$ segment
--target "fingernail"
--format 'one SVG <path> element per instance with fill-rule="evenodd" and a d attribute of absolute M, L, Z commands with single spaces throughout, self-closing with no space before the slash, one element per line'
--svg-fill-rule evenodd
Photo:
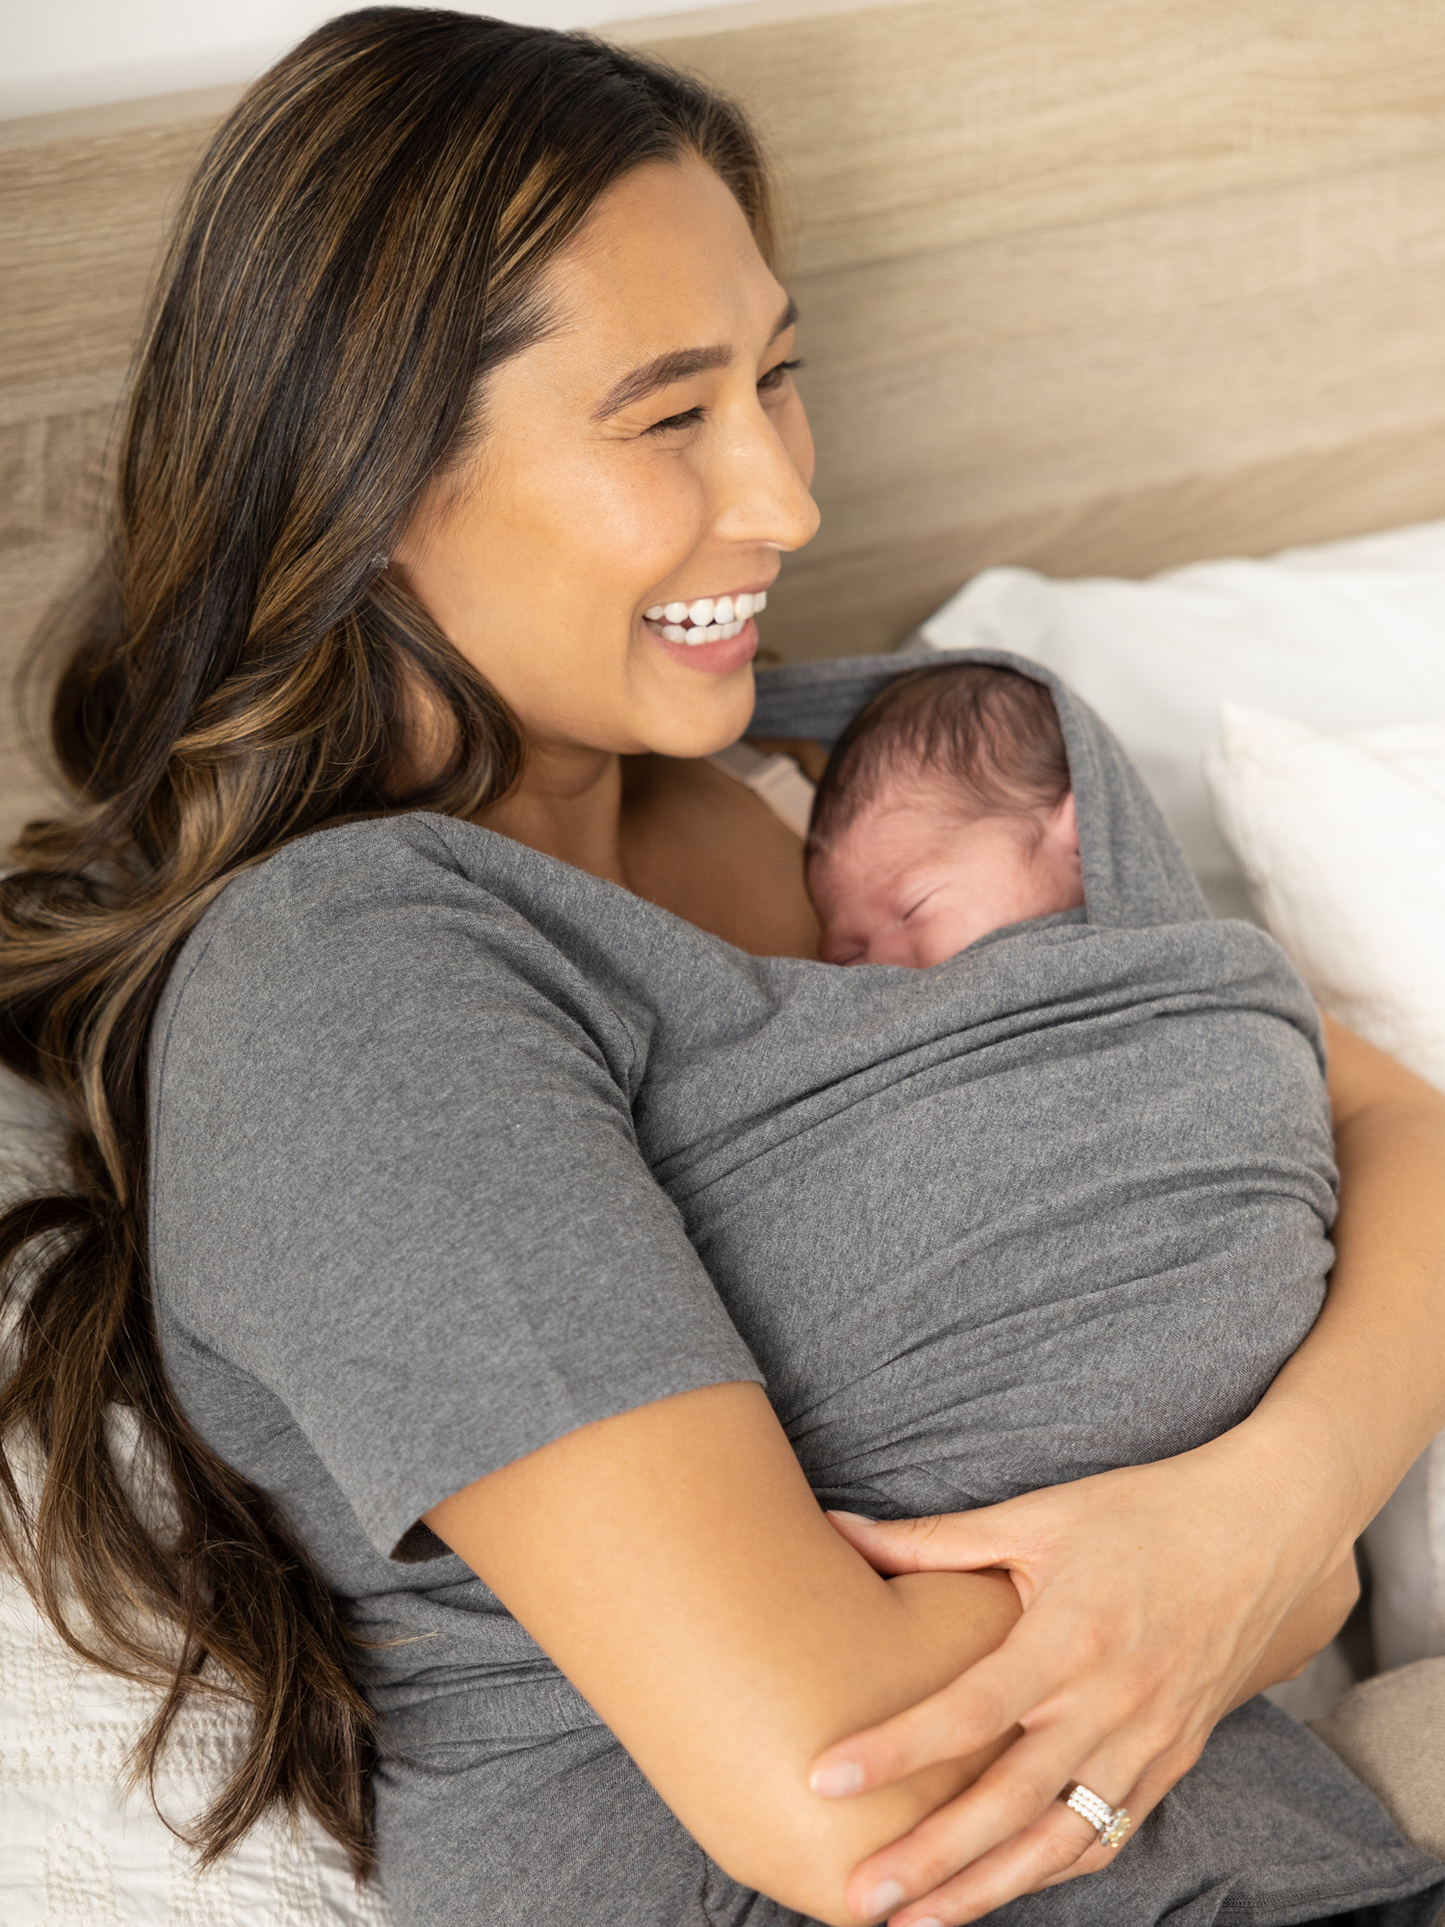
<path fill-rule="evenodd" d="M 909 1927 L 944 1927 L 944 1923 L 932 1916 L 917 1919 L 911 1923 Z"/>
<path fill-rule="evenodd" d="M 887 1880 L 878 1886 L 867 1899 L 864 1910 L 865 1915 L 886 1914 L 897 1908 L 906 1898 L 905 1888 L 897 1880 Z"/>
<path fill-rule="evenodd" d="M 845 1509 L 835 1508 L 828 1508 L 826 1516 L 850 1519 L 865 1523 L 878 1523 L 873 1517 Z"/>
<path fill-rule="evenodd" d="M 863 1768 L 855 1762 L 845 1761 L 817 1771 L 810 1780 L 811 1789 L 817 1794 L 826 1798 L 838 1798 L 856 1794 L 862 1790 L 864 1782 Z"/>

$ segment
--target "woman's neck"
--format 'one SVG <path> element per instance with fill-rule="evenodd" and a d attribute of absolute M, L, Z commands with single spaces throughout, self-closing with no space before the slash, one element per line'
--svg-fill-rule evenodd
<path fill-rule="evenodd" d="M 505 797 L 480 814 L 477 820 L 484 826 L 600 877 L 626 886 L 620 844 L 622 790 L 621 759 L 616 753 L 570 746 L 550 746 L 531 744 L 521 779 Z"/>

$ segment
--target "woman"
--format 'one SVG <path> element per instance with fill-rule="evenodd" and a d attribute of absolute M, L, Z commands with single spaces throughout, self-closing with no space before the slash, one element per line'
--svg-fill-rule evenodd
<path fill-rule="evenodd" d="M 951 1520 L 885 1530 L 825 1521 L 698 1264 L 630 1148 L 597 1040 L 597 1103 L 617 1121 L 616 1168 L 582 1196 L 551 1068 L 583 1019 L 522 1001 L 495 1032 L 497 1061 L 528 1063 L 476 1119 L 449 1025 L 471 908 L 443 861 L 325 897 L 335 948 L 252 1038 L 291 1081 L 233 1105 L 176 1015 L 203 986 L 245 1031 L 274 961 L 295 961 L 286 920 L 251 931 L 242 973 L 224 962 L 252 871 L 288 849 L 303 867 L 388 812 L 427 810 L 514 840 L 523 894 L 495 929 L 529 952 L 524 880 L 535 853 L 623 887 L 756 954 L 815 954 L 795 839 L 703 758 L 748 726 L 756 623 L 736 611 L 814 531 L 809 431 L 789 377 L 794 312 L 770 270 L 766 183 L 744 123 L 694 84 L 592 44 L 442 13 L 373 8 L 322 28 L 258 84 L 217 137 L 183 215 L 134 391 L 114 552 L 59 688 L 54 728 L 77 809 L 26 834 L 5 887 L 5 1058 L 68 1107 L 76 1190 L 10 1214 L 5 1249 L 48 1235 L 4 1423 L 34 1422 L 51 1457 L 34 1552 L 53 1614 L 69 1572 L 112 1665 L 157 1663 L 120 1600 L 155 1603 L 187 1633 L 154 1744 L 210 1654 L 256 1703 L 253 1747 L 203 1829 L 218 1853 L 273 1800 L 305 1804 L 367 1864 L 370 1725 L 357 1667 L 387 1712 L 379 1814 L 382 1870 L 402 1920 L 550 1918 L 959 1921 L 1111 1859 L 1058 1794 L 1073 1779 L 1140 1819 L 1195 1759 L 1221 1713 L 1304 1662 L 1349 1607 L 1351 1542 L 1445 1415 L 1445 1360 L 1434 1314 L 1445 1220 L 1429 1174 L 1445 1143 L 1441 1104 L 1413 1079 L 1337 1031 L 1332 1084 L 1346 1201 L 1327 1312 L 1251 1419 L 1206 1449 Z M 466 1743 L 467 1637 L 486 1615 L 526 1685 L 549 1653 L 565 1740 L 550 1761 L 570 1836 L 537 1838 L 525 1800 L 478 1817 L 475 1774 L 445 1768 Z M 182 1530 L 161 1542 L 140 1529 L 105 1449 L 105 1406 L 137 1406 L 176 1478 Z M 505 1197 L 467 1194 L 467 1120 L 499 1144 L 514 1145 Z M 566 1280 L 500 1325 L 471 1281 Z M 254 1318 L 244 1277 L 285 1278 L 292 1305 Z M 1399 1922 L 1434 1876 L 1416 1868 L 1390 1901 Z M 184 1200 L 206 1207 L 205 1249 L 181 1236 Z M 213 1190 L 197 1182 L 210 1140 L 229 1147 Z M 1338 1915 L 1383 1897 L 1363 1886 L 1320 1903 Z"/>

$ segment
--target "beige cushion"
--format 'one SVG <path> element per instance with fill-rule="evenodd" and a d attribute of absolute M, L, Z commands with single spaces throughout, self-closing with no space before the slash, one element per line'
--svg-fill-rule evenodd
<path fill-rule="evenodd" d="M 1369 1678 L 1349 1690 L 1330 1716 L 1310 1722 L 1313 1730 L 1375 1794 L 1408 1839 L 1421 1848 L 1445 1860 L 1445 1658 L 1430 1658 Z"/>

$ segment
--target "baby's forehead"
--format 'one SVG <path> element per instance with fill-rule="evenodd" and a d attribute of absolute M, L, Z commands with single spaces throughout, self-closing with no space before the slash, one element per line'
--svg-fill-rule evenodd
<path fill-rule="evenodd" d="M 872 794 L 860 801 L 842 841 L 846 841 L 849 832 L 858 829 L 871 838 L 883 830 L 906 836 L 936 825 L 964 831 L 979 819 L 979 811 L 965 788 L 957 780 L 920 762 L 884 772 Z"/>
<path fill-rule="evenodd" d="M 961 844 L 977 818 L 967 810 L 956 784 L 902 781 L 885 786 L 861 804 L 839 837 L 827 848 L 817 852 L 812 866 L 819 875 L 887 874 L 903 864 L 931 856 L 942 858 Z"/>

